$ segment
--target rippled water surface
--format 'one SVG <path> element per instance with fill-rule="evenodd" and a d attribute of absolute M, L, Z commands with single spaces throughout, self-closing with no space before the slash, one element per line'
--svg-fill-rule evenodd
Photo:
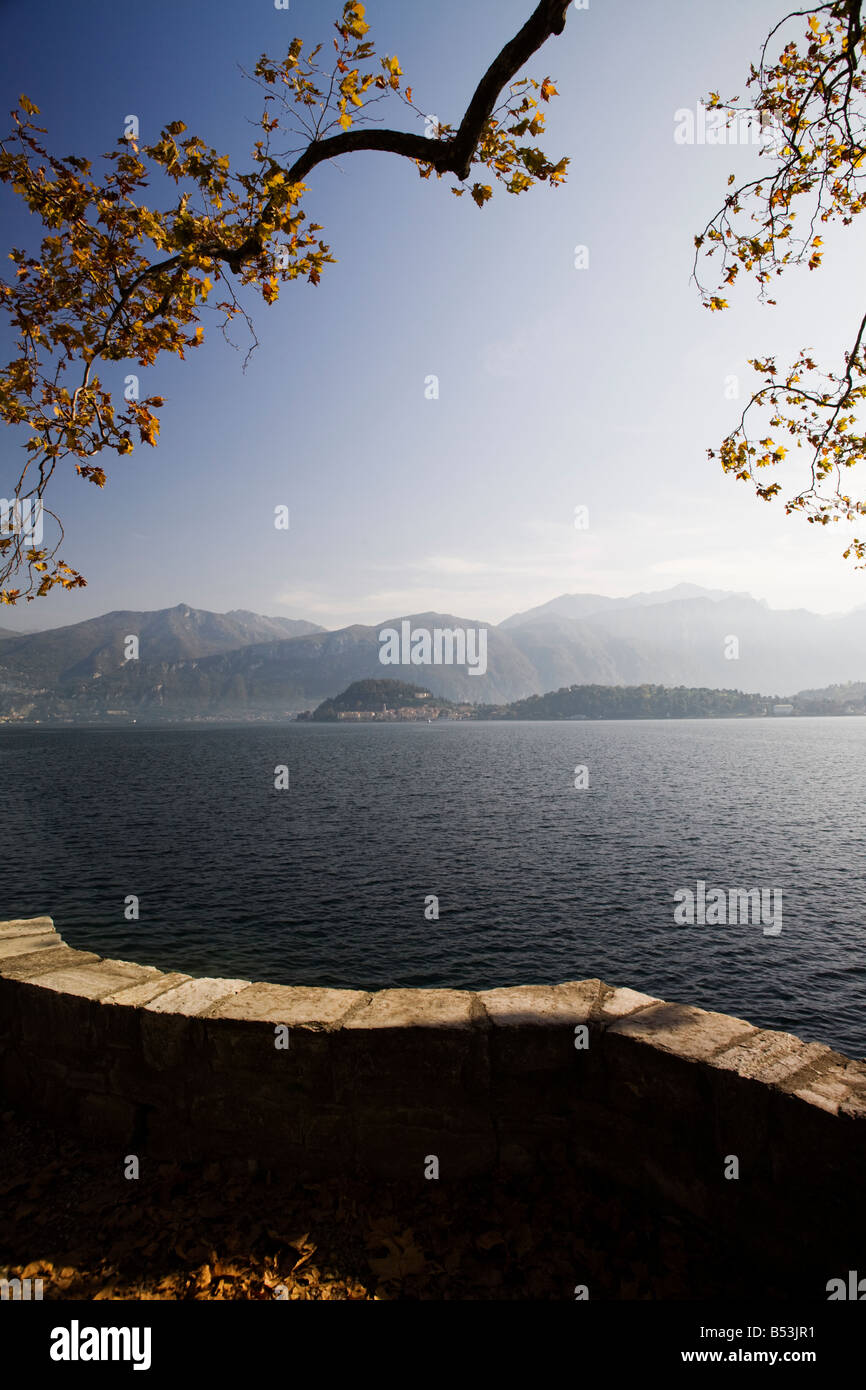
<path fill-rule="evenodd" d="M 824 1041 L 855 1057 L 866 1055 L 866 803 L 866 719 L 342 726 L 305 725 L 102 730 L 0 731 L 0 786 L 4 847 L 0 880 L 0 918 L 50 913 L 69 944 L 170 969 L 310 985 L 483 987 L 590 977 L 722 1011 Z M 774 887 L 782 890 L 783 930 L 766 937 L 759 925 L 675 926 L 673 896 L 700 878 L 711 887 Z M 124 921 L 124 898 L 140 897 L 140 921 Z M 440 898 L 439 921 L 424 920 L 425 897 Z M 274 789 L 274 768 L 290 768 L 290 790 Z M 574 790 L 574 767 L 590 769 L 590 789 Z"/>

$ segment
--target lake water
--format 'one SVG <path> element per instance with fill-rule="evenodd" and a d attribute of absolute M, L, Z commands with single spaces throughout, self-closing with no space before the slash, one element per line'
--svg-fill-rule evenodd
<path fill-rule="evenodd" d="M 4 848 L 0 877 L 0 918 L 49 914 L 69 944 L 163 968 L 307 985 L 483 987 L 592 977 L 727 1013 L 826 1042 L 855 1057 L 866 1055 L 866 800 L 866 719 L 827 719 L 324 726 L 309 725 L 0 731 L 0 795 Z M 777 888 L 783 896 L 782 933 L 766 936 L 760 924 L 674 925 L 674 893 L 701 880 L 710 888 Z M 141 900 L 139 921 L 124 921 L 124 899 L 133 893 Z M 274 789 L 275 766 L 289 767 L 289 790 Z M 575 790 L 575 766 L 589 768 L 589 789 Z M 439 920 L 424 918 L 428 895 L 439 897 Z"/>

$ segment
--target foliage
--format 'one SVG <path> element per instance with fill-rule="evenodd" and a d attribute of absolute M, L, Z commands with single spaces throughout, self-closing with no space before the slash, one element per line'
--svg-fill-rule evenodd
<path fill-rule="evenodd" d="M 750 109 L 773 140 L 765 140 L 759 154 L 772 165 L 766 173 L 735 187 L 696 240 L 696 269 L 701 255 L 715 257 L 720 279 L 715 295 L 701 285 L 705 307 L 717 311 L 729 307 L 722 293 L 733 285 L 742 270 L 755 275 L 761 300 L 774 305 L 767 289 L 790 266 L 806 265 L 812 272 L 822 264 L 825 225 L 835 222 L 848 226 L 864 209 L 866 130 L 863 71 L 866 48 L 860 14 L 861 0 L 834 0 L 811 11 L 793 12 L 774 27 L 748 80 L 756 99 L 749 109 L 711 94 L 708 105 L 735 120 L 739 111 Z M 847 472 L 866 457 L 866 435 L 857 415 L 866 399 L 866 316 L 861 312 L 841 368 L 823 369 L 804 348 L 789 367 L 778 366 L 774 356 L 749 360 L 761 379 L 734 429 L 709 457 L 719 459 L 725 471 L 754 484 L 758 497 L 769 501 L 781 491 L 782 484 L 762 471 L 780 466 L 788 452 L 786 437 L 807 460 L 808 482 L 785 501 L 786 512 L 802 511 L 813 524 L 850 521 L 866 514 L 866 502 L 850 493 Z M 804 38 L 787 40 L 775 62 L 767 62 L 768 48 L 782 28 L 801 19 L 805 20 Z M 857 538 L 843 554 L 863 560 L 866 548 Z M 757 411 L 761 424 L 755 433 L 751 419 Z"/>
<path fill-rule="evenodd" d="M 428 689 L 394 679 L 385 678 L 381 679 L 367 679 L 354 682 L 340 694 L 323 702 L 313 711 L 312 718 L 317 721 L 335 721 L 340 712 L 380 711 L 384 706 L 390 709 L 434 705 L 439 708 L 451 708 L 453 703 L 438 696 L 431 695 Z"/>
<path fill-rule="evenodd" d="M 647 684 L 636 687 L 589 685 L 574 685 L 541 695 L 537 695 L 502 706 L 479 706 L 478 717 L 529 720 L 587 719 L 596 718 L 695 718 L 763 715 L 767 711 L 768 697 L 736 691 L 680 687 L 670 688 Z"/>
<path fill-rule="evenodd" d="M 14 276 L 0 283 L 0 301 L 9 315 L 16 338 L 15 356 L 0 372 L 0 420 L 28 431 L 23 467 L 13 494 L 18 504 L 41 504 L 55 471 L 71 460 L 78 475 L 102 488 L 106 482 L 106 451 L 126 457 L 138 443 L 158 444 L 160 397 L 116 400 L 104 366 L 128 360 L 148 369 L 165 353 L 181 358 L 204 340 L 203 311 L 211 307 L 221 318 L 222 331 L 240 314 L 256 337 L 237 290 L 248 288 L 272 305 L 284 283 L 301 278 L 318 285 L 324 266 L 334 260 L 319 224 L 309 220 L 302 206 L 311 169 L 328 158 L 363 149 L 386 149 L 414 160 L 422 177 L 452 173 L 481 207 L 492 195 L 491 185 L 469 181 L 471 167 L 481 164 L 514 195 L 540 182 L 561 184 L 568 160 L 550 161 L 533 142 L 545 125 L 539 105 L 557 92 L 552 80 L 516 79 L 516 68 L 565 23 L 566 0 L 544 0 L 484 76 L 458 129 L 442 124 L 425 136 L 370 127 L 372 106 L 390 96 L 422 115 L 395 55 L 376 57 L 362 3 L 346 0 L 328 64 L 296 37 L 281 62 L 262 55 L 250 76 L 266 92 L 249 173 L 231 169 L 229 159 L 174 120 L 151 145 L 124 137 L 96 170 L 88 158 L 51 154 L 33 102 L 23 95 L 12 115 L 14 130 L 0 145 L 0 176 L 46 231 L 36 254 L 13 248 Z M 58 556 L 63 524 L 48 508 L 60 534 L 52 543 L 30 544 L 20 525 L 0 537 L 0 601 L 10 604 L 86 583 L 80 572 Z M 146 190 L 154 181 L 175 187 L 168 207 L 152 206 Z M 285 138 L 302 141 L 299 152 L 280 148 Z M 21 570 L 26 578 L 22 588 L 7 582 Z"/>

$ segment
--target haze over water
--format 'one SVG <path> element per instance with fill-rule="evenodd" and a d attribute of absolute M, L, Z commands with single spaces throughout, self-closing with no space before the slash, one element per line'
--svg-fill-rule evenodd
<path fill-rule="evenodd" d="M 13 851 L 0 873 L 0 916 L 48 914 L 70 945 L 169 969 L 295 984 L 349 987 L 444 986 L 471 988 L 598 978 L 825 1042 L 854 1057 L 866 1054 L 864 900 L 866 719 L 809 719 L 336 726 L 306 725 L 95 730 L 9 730 L 0 734 L 3 822 Z M 701 879 L 711 888 L 777 888 L 783 895 L 783 930 L 765 937 L 760 925 L 675 926 L 674 894 Z M 140 921 L 124 921 L 124 899 L 132 893 L 140 898 Z M 274 789 L 274 768 L 290 767 L 290 789 Z M 589 790 L 574 789 L 574 768 L 589 767 Z M 425 898 L 439 897 L 440 920 L 425 920 Z"/>

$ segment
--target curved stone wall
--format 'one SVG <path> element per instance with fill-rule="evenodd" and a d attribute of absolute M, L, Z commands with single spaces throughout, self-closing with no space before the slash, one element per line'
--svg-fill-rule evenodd
<path fill-rule="evenodd" d="M 828 1260 L 828 1277 L 865 1263 L 866 1064 L 784 1033 L 763 1030 L 737 1018 L 663 1001 L 596 980 L 484 990 L 388 989 L 376 993 L 190 977 L 69 948 L 46 917 L 0 924 L 0 1087 L 10 1103 L 84 1135 L 97 1147 L 181 1161 L 246 1161 L 304 1177 L 341 1172 L 416 1182 L 434 1173 L 448 1183 L 476 1174 L 599 1171 L 719 1230 L 742 1246 L 784 1259 L 794 1234 Z"/>

